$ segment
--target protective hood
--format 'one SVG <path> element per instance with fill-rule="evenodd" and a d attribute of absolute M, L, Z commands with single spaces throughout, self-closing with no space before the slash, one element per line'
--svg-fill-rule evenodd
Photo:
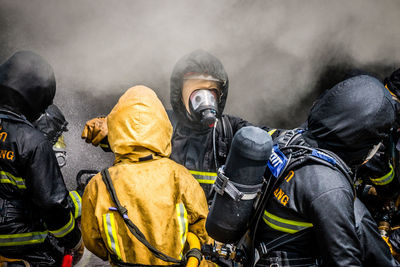
<path fill-rule="evenodd" d="M 181 58 L 176 64 L 171 75 L 170 88 L 170 97 L 171 105 L 178 118 L 178 120 L 189 126 L 197 128 L 203 126 L 200 122 L 192 120 L 189 115 L 182 100 L 182 93 L 183 79 L 185 74 L 187 75 L 192 73 L 197 74 L 205 74 L 210 75 L 218 80 L 222 81 L 221 93 L 222 93 L 218 107 L 217 117 L 220 118 L 224 109 L 228 92 L 229 83 L 228 76 L 220 60 L 211 54 L 203 50 L 197 50 Z"/>
<path fill-rule="evenodd" d="M 21 51 L 16 53 L 0 66 L 0 97 L 10 98 L 19 95 L 23 99 L 25 103 L 19 102 L 15 102 L 21 105 L 27 104 L 29 107 L 16 107 L 23 112 L 26 117 L 35 119 L 52 103 L 56 89 L 56 85 L 54 73 L 52 68 L 41 56 L 29 51 Z"/>
<path fill-rule="evenodd" d="M 132 162 L 163 157 L 169 157 L 171 150 L 172 126 L 169 120 L 165 109 L 153 90 L 144 86 L 136 86 L 127 90 L 120 98 L 118 102 L 107 117 L 108 135 L 108 139 L 111 149 L 115 155 L 115 163 L 126 161 Z"/>
<path fill-rule="evenodd" d="M 373 77 L 365 75 L 361 75 L 346 80 L 338 84 L 328 91 L 315 103 L 310 112 L 308 118 L 308 129 L 304 135 L 307 138 L 314 140 L 318 143 L 318 147 L 328 149 L 339 155 L 345 162 L 351 166 L 360 165 L 370 149 L 381 141 L 386 137 L 395 120 L 395 109 L 389 92 L 384 88 L 383 84 Z"/>

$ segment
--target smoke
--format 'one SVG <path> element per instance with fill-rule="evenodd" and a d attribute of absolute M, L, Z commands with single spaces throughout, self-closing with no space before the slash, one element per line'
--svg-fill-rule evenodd
<path fill-rule="evenodd" d="M 86 120 L 95 116 L 108 113 L 124 91 L 133 85 L 144 84 L 154 89 L 167 108 L 169 108 L 169 78 L 175 62 L 182 56 L 198 48 L 208 50 L 222 61 L 230 78 L 230 88 L 225 112 L 242 117 L 254 123 L 278 127 L 295 127 L 305 120 L 308 109 L 318 94 L 343 78 L 349 70 L 358 69 L 374 73 L 381 78 L 388 75 L 400 65 L 400 28 L 400 2 L 387 0 L 291 1 L 250 1 L 231 0 L 209 1 L 97 0 L 65 1 L 43 0 L 0 0 L 0 61 L 4 60 L 17 50 L 32 50 L 46 58 L 54 68 L 58 87 L 55 102 L 63 111 L 69 123 L 69 131 L 66 135 L 70 168 L 63 173 L 72 178 L 80 169 L 94 168 L 100 169 L 112 163 L 112 157 L 81 141 L 80 133 Z"/>
<path fill-rule="evenodd" d="M 133 85 L 144 84 L 154 89 L 167 108 L 169 108 L 169 78 L 175 62 L 182 56 L 198 48 L 209 51 L 222 61 L 230 78 L 230 88 L 225 112 L 244 118 L 254 123 L 284 128 L 299 126 L 306 118 L 307 112 L 313 101 L 322 91 L 333 86 L 354 70 L 367 71 L 382 79 L 400 66 L 400 0 L 344 0 L 330 1 L 312 0 L 306 1 L 282 0 L 258 1 L 224 0 L 215 1 L 179 0 L 170 1 L 142 0 L 91 0 L 69 1 L 39 0 L 0 0 L 0 62 L 19 50 L 32 50 L 46 58 L 54 68 L 58 87 L 55 101 L 69 122 L 69 131 L 65 136 L 68 147 L 67 167 L 62 170 L 70 190 L 75 186 L 74 177 L 80 169 L 101 169 L 112 164 L 113 156 L 83 142 L 79 137 L 85 121 L 95 116 L 107 114 L 124 91 Z"/>

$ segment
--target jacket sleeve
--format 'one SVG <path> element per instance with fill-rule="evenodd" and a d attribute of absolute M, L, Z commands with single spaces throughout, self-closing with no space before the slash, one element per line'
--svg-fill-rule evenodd
<path fill-rule="evenodd" d="M 344 188 L 338 187 L 323 193 L 312 200 L 309 210 L 314 229 L 317 242 L 316 247 L 320 249 L 324 266 L 362 266 L 361 261 L 361 245 L 356 233 L 353 199 L 353 194 Z"/>
<path fill-rule="evenodd" d="M 81 219 L 82 225 L 82 235 L 85 247 L 98 257 L 104 260 L 107 260 L 107 250 L 101 236 L 100 228 L 98 224 L 98 220 L 95 214 L 95 208 L 97 200 L 97 193 L 95 181 L 96 175 L 89 183 L 84 192 L 82 199 L 82 215 Z"/>
<path fill-rule="evenodd" d="M 357 234 L 359 237 L 362 249 L 363 257 L 362 257 L 364 265 L 375 266 L 400 266 L 393 257 L 388 246 L 382 238 L 378 231 L 378 227 L 370 214 L 366 208 L 359 199 L 356 199 L 354 203 L 355 215 Z"/>
<path fill-rule="evenodd" d="M 73 248 L 77 245 L 81 238 L 81 233 L 70 210 L 68 202 L 68 192 L 66 187 L 54 153 L 50 144 L 46 139 L 37 146 L 29 156 L 26 168 L 27 186 L 29 196 L 33 204 L 39 212 L 47 225 L 49 232 L 53 234 L 59 241 L 61 246 L 69 248 Z"/>
<path fill-rule="evenodd" d="M 375 154 L 373 158 L 366 163 L 366 164 L 361 166 L 357 172 L 359 177 L 364 181 L 374 186 L 379 196 L 388 197 L 393 197 L 399 191 L 400 185 L 398 179 L 394 179 L 395 177 L 395 172 L 392 165 L 390 157 L 391 157 L 391 153 L 387 146 L 382 146 L 379 151 Z"/>
<path fill-rule="evenodd" d="M 195 234 L 200 240 L 202 244 L 206 243 L 210 239 L 206 231 L 205 226 L 206 219 L 208 212 L 208 206 L 206 198 L 203 190 L 199 184 L 191 174 L 182 166 L 182 167 L 179 173 L 179 179 L 181 182 L 181 188 L 183 204 L 184 204 L 187 211 L 188 217 L 189 231 Z"/>

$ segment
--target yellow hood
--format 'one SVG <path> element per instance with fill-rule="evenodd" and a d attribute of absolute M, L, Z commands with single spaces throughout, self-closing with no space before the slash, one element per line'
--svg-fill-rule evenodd
<path fill-rule="evenodd" d="M 118 102 L 107 117 L 108 135 L 108 140 L 111 148 L 115 155 L 115 163 L 129 161 L 139 161 L 140 158 L 148 159 L 148 157 L 156 158 L 165 157 L 169 157 L 171 150 L 172 126 L 165 110 L 161 102 L 153 90 L 145 86 L 139 85 L 128 89 L 120 98 Z"/>

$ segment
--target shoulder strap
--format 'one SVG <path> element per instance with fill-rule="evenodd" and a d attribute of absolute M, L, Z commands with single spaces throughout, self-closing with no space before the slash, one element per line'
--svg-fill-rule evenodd
<path fill-rule="evenodd" d="M 232 126 L 228 117 L 229 116 L 223 115 L 222 116 L 222 123 L 224 135 L 224 139 L 225 138 L 229 141 L 231 141 L 233 137 L 233 133 Z"/>
<path fill-rule="evenodd" d="M 130 231 L 142 244 L 146 246 L 146 248 L 154 254 L 154 256 L 166 262 L 170 262 L 180 264 L 184 263 L 183 261 L 176 259 L 165 254 L 160 251 L 150 244 L 147 240 L 144 235 L 139 229 L 129 218 L 127 214 L 128 212 L 126 208 L 121 205 L 117 196 L 111 179 L 107 168 L 101 171 L 102 178 L 106 186 L 107 190 L 108 190 L 113 201 L 116 205 L 119 213 Z"/>
<path fill-rule="evenodd" d="M 217 126 L 219 130 L 218 143 L 217 151 L 218 155 L 218 157 L 226 159 L 225 158 L 227 157 L 232 140 L 233 136 L 233 133 L 232 126 L 228 117 L 224 115 L 222 115 L 220 122 Z"/>

